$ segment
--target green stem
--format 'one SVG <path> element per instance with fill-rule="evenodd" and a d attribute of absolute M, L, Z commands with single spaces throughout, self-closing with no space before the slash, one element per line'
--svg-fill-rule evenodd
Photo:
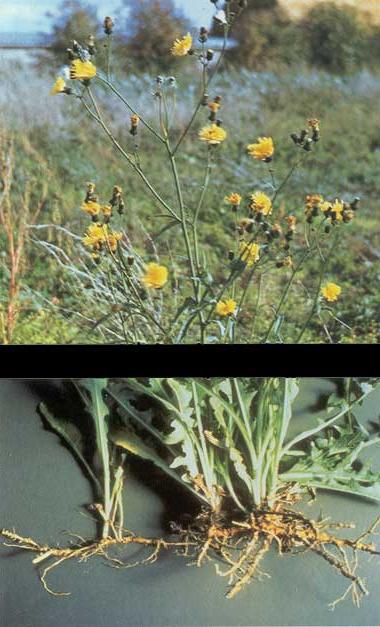
<path fill-rule="evenodd" d="M 126 106 L 132 114 L 137 115 L 144 126 L 159 140 L 164 143 L 165 139 L 143 118 L 125 98 L 115 87 L 110 81 L 103 78 L 97 75 L 98 80 L 106 85 Z"/>
<path fill-rule="evenodd" d="M 307 250 L 301 258 L 297 265 L 295 266 L 293 270 L 290 278 L 283 293 L 279 303 L 277 307 L 271 324 L 268 330 L 263 343 L 267 343 L 271 335 L 273 329 L 275 325 L 279 314 L 286 299 L 290 289 L 292 285 L 296 275 L 300 269 L 306 259 L 310 255 L 310 250 Z"/>
<path fill-rule="evenodd" d="M 121 146 L 105 123 L 103 119 L 98 106 L 89 87 L 88 92 L 92 103 L 96 112 L 96 116 L 87 104 L 82 97 L 82 101 L 86 109 L 99 124 L 100 124 L 104 131 L 111 140 L 113 144 L 126 160 L 136 173 L 137 172 L 153 195 L 178 223 L 181 221 L 179 217 L 172 209 L 162 198 L 149 181 L 139 166 L 138 167 Z"/>
<path fill-rule="evenodd" d="M 181 186 L 174 154 L 171 148 L 170 142 L 167 137 L 165 142 L 171 166 L 173 177 L 175 187 L 179 205 L 181 226 L 183 236 L 187 255 L 196 304 L 199 308 L 200 301 L 199 286 L 197 282 L 197 274 L 194 262 L 190 239 L 187 227 L 187 221 Z M 204 342 L 204 331 L 203 316 L 200 311 L 198 315 L 200 323 L 200 338 L 202 345 Z"/>
<path fill-rule="evenodd" d="M 324 258 L 321 252 L 319 247 L 319 243 L 317 241 L 317 246 L 321 259 L 321 265 L 318 282 L 312 306 L 310 313 L 305 322 L 295 342 L 297 345 L 301 340 L 306 330 L 314 315 L 318 302 L 323 279 L 324 277 L 328 260 L 331 254 L 336 242 L 336 236 L 333 240 L 332 244 L 326 258 Z"/>

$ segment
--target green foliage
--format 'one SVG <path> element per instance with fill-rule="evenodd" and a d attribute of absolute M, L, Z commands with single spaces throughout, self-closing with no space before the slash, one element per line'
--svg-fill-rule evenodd
<path fill-rule="evenodd" d="M 253 69 L 260 69 L 277 64 L 298 65 L 300 60 L 333 73 L 348 73 L 364 65 L 377 66 L 380 58 L 379 45 L 379 29 L 363 24 L 358 9 L 337 6 L 334 2 L 327 1 L 311 7 L 299 24 L 290 19 L 286 10 L 275 1 L 259 1 L 250 3 L 232 31 L 240 45 L 229 53 L 229 59 L 238 66 Z"/>
<path fill-rule="evenodd" d="M 264 502 L 274 500 L 285 483 L 294 482 L 306 488 L 315 487 L 358 495 L 380 500 L 380 473 L 373 471 L 369 462 L 364 465 L 359 461 L 359 456 L 364 449 L 380 443 L 380 437 L 372 435 L 355 417 L 354 410 L 379 384 L 379 379 L 363 380 L 345 380 L 346 393 L 341 398 L 332 393 L 326 399 L 325 414 L 314 427 L 298 434 L 290 441 L 288 433 L 293 422 L 292 405 L 299 392 L 298 380 L 269 378 L 155 379 L 146 380 L 128 379 L 124 383 L 112 382 L 108 392 L 118 407 L 125 426 L 124 430 L 119 428 L 110 436 L 113 442 L 136 455 L 153 462 L 172 477 L 174 469 L 181 469 L 177 478 L 202 500 L 206 500 L 214 511 L 222 507 L 222 495 L 227 496 L 243 511 L 248 511 Z M 146 399 L 144 412 L 138 410 L 140 399 Z M 157 413 L 161 416 L 157 425 L 153 426 Z M 146 402 L 148 398 L 152 404 L 147 410 Z M 146 438 L 152 443 L 146 448 Z"/>
<path fill-rule="evenodd" d="M 268 66 L 274 61 L 280 61 L 285 64 L 297 59 L 299 55 L 297 35 L 299 39 L 297 30 L 288 17 L 286 11 L 275 2 L 264 3 L 256 9 L 255 4 L 248 5 L 247 9 L 252 8 L 242 14 L 232 29 L 232 36 L 238 40 L 238 46 L 230 51 L 228 59 L 237 66 L 252 69 L 261 69 Z"/>
<path fill-rule="evenodd" d="M 85 42 L 90 35 L 98 36 L 99 30 L 99 23 L 96 9 L 92 4 L 84 2 L 80 0 L 63 0 L 58 8 L 57 13 L 52 15 L 52 38 L 51 47 L 49 51 L 54 56 L 56 63 L 62 63 L 67 62 L 67 55 L 66 51 L 71 45 L 74 40 L 81 42 Z"/>
<path fill-rule="evenodd" d="M 311 8 L 305 17 L 301 27 L 304 33 L 304 37 L 307 44 L 307 59 L 312 64 L 335 73 L 348 73 L 365 62 L 366 45 L 368 41 L 368 34 L 358 20 L 358 14 L 353 10 L 339 7 L 333 2 L 326 2 Z"/>
<path fill-rule="evenodd" d="M 190 24 L 180 11 L 176 8 L 173 0 L 126 0 L 125 3 L 129 10 L 126 26 L 127 41 L 119 45 L 118 54 L 126 61 L 127 65 L 135 70 L 168 71 L 177 65 L 174 57 L 170 57 L 169 53 L 172 43 L 176 38 L 184 35 L 190 28 Z"/>

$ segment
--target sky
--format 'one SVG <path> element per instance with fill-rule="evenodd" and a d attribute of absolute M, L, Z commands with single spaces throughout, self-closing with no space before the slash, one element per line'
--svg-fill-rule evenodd
<path fill-rule="evenodd" d="M 0 32 L 29 32 L 48 31 L 50 22 L 45 14 L 49 11 L 56 12 L 61 0 L 0 0 Z M 210 21 L 213 11 L 213 6 L 210 0 L 174 0 L 175 4 L 197 25 L 208 25 Z M 112 14 L 117 8 L 121 4 L 120 0 L 87 0 L 87 3 L 97 7 L 100 20 L 106 15 Z"/>

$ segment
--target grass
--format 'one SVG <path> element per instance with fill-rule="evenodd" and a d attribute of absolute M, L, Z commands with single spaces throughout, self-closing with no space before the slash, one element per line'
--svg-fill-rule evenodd
<path fill-rule="evenodd" d="M 230 137 L 217 156 L 201 216 L 200 238 L 204 255 L 213 262 L 224 263 L 233 240 L 233 217 L 222 201 L 231 190 L 247 193 L 256 188 L 268 191 L 270 179 L 266 168 L 256 167 L 245 154 L 246 139 L 264 135 L 274 136 L 276 143 L 275 176 L 281 181 L 295 155 L 289 133 L 301 129 L 309 116 L 321 118 L 322 141 L 280 196 L 280 206 L 301 217 L 303 213 L 303 200 L 308 192 L 351 200 L 356 196 L 361 196 L 361 207 L 356 220 L 346 227 L 342 241 L 337 241 L 328 276 L 342 286 L 342 295 L 334 311 L 350 328 L 332 321 L 329 331 L 334 342 L 375 343 L 380 339 L 376 316 L 380 302 L 376 287 L 379 273 L 380 233 L 377 223 L 380 140 L 376 115 L 380 89 L 380 77 L 367 71 L 348 77 L 336 77 L 301 67 L 282 73 L 226 72 L 219 76 L 212 92 L 223 95 L 223 123 Z M 175 229 L 157 237 L 162 225 L 155 202 L 106 141 L 94 124 L 66 95 L 52 99 L 48 94 L 52 79 L 21 65 L 11 72 L 4 62 L 0 74 L 7 87 L 2 96 L 0 122 L 2 128 L 15 137 L 17 155 L 12 193 L 15 204 L 28 180 L 34 180 L 37 192 L 44 184 L 47 188 L 47 203 L 39 222 L 51 226 L 31 230 L 22 282 L 21 307 L 13 338 L 14 343 L 100 342 L 113 341 L 99 329 L 89 330 L 107 311 L 102 304 L 94 305 L 93 292 L 80 289 L 77 278 L 42 247 L 37 240 L 48 240 L 51 246 L 59 246 L 78 263 L 84 257 L 83 249 L 62 228 L 81 236 L 88 223 L 79 208 L 83 198 L 86 181 L 93 180 L 107 198 L 115 184 L 120 184 L 125 192 L 126 212 L 119 221 L 143 258 L 152 253 L 152 239 L 160 256 L 176 260 L 178 233 Z M 317 263 L 311 263 L 295 282 L 284 312 L 283 342 L 294 341 L 311 302 L 311 297 L 304 299 L 317 280 Z M 204 153 L 196 138 L 196 126 L 186 139 L 178 164 L 187 197 L 198 199 L 204 168 Z M 170 174 L 154 141 L 145 133 L 141 133 L 140 152 L 143 165 L 160 191 L 170 189 Z M 121 81 L 122 92 L 128 94 L 137 109 L 152 112 L 147 121 L 154 121 L 153 78 L 144 75 L 128 77 Z M 192 79 L 184 76 L 177 87 L 178 131 L 182 128 L 195 97 Z M 272 281 L 264 284 L 261 297 L 262 313 L 270 312 L 290 272 L 283 268 Z M 113 127 L 131 152 L 134 148 L 128 125 L 116 99 L 106 102 L 112 111 Z M 303 341 L 319 343 L 326 340 L 318 322 L 312 321 L 304 333 Z M 248 338 L 255 313 L 255 293 L 251 294 L 242 318 Z M 6 273 L 0 284 L 1 303 L 6 301 Z M 43 315 L 49 315 L 49 329 L 43 322 Z M 104 102 L 104 94 L 99 93 L 99 101 Z"/>

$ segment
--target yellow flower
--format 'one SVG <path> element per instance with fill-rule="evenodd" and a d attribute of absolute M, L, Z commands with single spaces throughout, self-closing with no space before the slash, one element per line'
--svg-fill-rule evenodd
<path fill-rule="evenodd" d="M 97 71 L 95 65 L 90 61 L 83 61 L 79 59 L 75 59 L 75 60 L 71 62 L 70 69 L 70 78 L 73 80 L 83 80 L 90 79 L 95 77 Z"/>
<path fill-rule="evenodd" d="M 296 216 L 292 215 L 289 215 L 285 217 L 285 221 L 286 221 L 288 228 L 289 231 L 293 232 L 296 230 L 296 226 L 297 220 Z"/>
<path fill-rule="evenodd" d="M 308 125 L 311 129 L 316 131 L 320 131 L 320 129 L 319 125 L 320 121 L 318 119 L 314 118 L 308 120 Z"/>
<path fill-rule="evenodd" d="M 58 77 L 57 77 L 55 82 L 50 92 L 50 95 L 55 95 L 60 93 L 64 93 L 66 88 L 66 84 L 64 78 L 60 76 Z"/>
<path fill-rule="evenodd" d="M 249 267 L 259 260 L 260 245 L 253 243 L 248 243 L 244 241 L 240 243 L 239 249 L 240 259 Z"/>
<path fill-rule="evenodd" d="M 101 209 L 101 205 L 99 203 L 89 200 L 90 201 L 83 202 L 81 206 L 82 211 L 83 211 L 89 215 L 94 216 L 98 215 Z"/>
<path fill-rule="evenodd" d="M 270 199 L 265 193 L 261 192 L 256 192 L 250 196 L 251 203 L 250 204 L 250 208 L 256 212 L 265 215 L 269 215 L 272 211 L 272 204 Z"/>
<path fill-rule="evenodd" d="M 314 208 L 314 207 L 318 207 L 322 205 L 320 204 L 323 203 L 323 198 L 321 195 L 317 194 L 308 194 L 306 197 L 306 202 L 305 204 L 306 210 L 310 210 Z"/>
<path fill-rule="evenodd" d="M 108 234 L 106 234 L 106 240 L 109 247 L 112 252 L 115 252 L 117 248 L 117 244 L 122 238 L 122 233 L 120 232 L 112 232 Z M 106 228 L 106 226 L 103 227 Z"/>
<path fill-rule="evenodd" d="M 332 208 L 332 203 L 328 201 L 325 201 L 321 203 L 320 206 L 321 211 L 325 213 L 331 210 Z"/>
<path fill-rule="evenodd" d="M 174 42 L 171 49 L 171 54 L 174 56 L 186 56 L 191 49 L 193 41 L 190 33 L 185 34 L 181 39 L 177 38 Z"/>
<path fill-rule="evenodd" d="M 101 205 L 101 210 L 104 216 L 106 217 L 110 217 L 112 214 L 112 206 L 110 205 L 103 205 L 102 207 Z"/>
<path fill-rule="evenodd" d="M 156 289 L 162 288 L 166 284 L 168 277 L 168 271 L 166 267 L 153 262 L 148 264 L 145 275 L 142 279 L 142 281 L 146 287 Z"/>
<path fill-rule="evenodd" d="M 226 139 L 227 135 L 226 131 L 221 127 L 216 124 L 211 124 L 211 125 L 203 127 L 199 133 L 199 137 L 202 141 L 206 141 L 210 145 L 217 145 Z"/>
<path fill-rule="evenodd" d="M 242 198 L 238 193 L 232 193 L 228 196 L 226 196 L 224 200 L 234 206 L 239 206 L 241 202 Z"/>
<path fill-rule="evenodd" d="M 116 252 L 115 251 L 117 247 L 117 242 L 122 239 L 122 233 L 118 232 L 109 232 L 107 225 L 103 225 L 98 223 L 94 223 L 96 224 L 91 224 L 88 228 L 84 238 L 82 240 L 85 246 L 89 247 L 96 251 L 101 249 L 106 242 L 112 252 Z"/>
<path fill-rule="evenodd" d="M 273 139 L 269 137 L 259 137 L 256 143 L 250 144 L 247 147 L 248 154 L 254 158 L 258 160 L 270 161 L 274 153 L 274 146 Z"/>
<path fill-rule="evenodd" d="M 215 309 L 217 314 L 220 316 L 224 317 L 232 314 L 235 312 L 237 305 L 236 301 L 232 299 L 226 299 L 228 300 L 218 302 Z"/>
<path fill-rule="evenodd" d="M 220 102 L 213 101 L 213 102 L 208 103 L 208 107 L 211 111 L 213 113 L 217 113 L 221 106 Z"/>
<path fill-rule="evenodd" d="M 86 233 L 84 238 L 82 240 L 85 246 L 95 249 L 100 249 L 106 238 L 106 227 L 98 223 L 94 223 L 89 226 Z"/>
<path fill-rule="evenodd" d="M 343 213 L 344 206 L 342 202 L 337 199 L 336 199 L 331 207 L 331 211 L 335 213 L 335 220 L 342 221 L 343 219 L 342 213 Z"/>
<path fill-rule="evenodd" d="M 321 293 L 322 295 L 327 301 L 332 302 L 337 300 L 341 292 L 341 287 L 334 283 L 333 282 L 329 282 L 321 289 Z"/>
<path fill-rule="evenodd" d="M 332 212 L 336 215 L 334 215 L 334 220 L 338 221 L 342 221 L 343 220 L 343 216 L 344 204 L 340 201 L 336 199 L 333 204 L 332 202 L 326 201 L 321 203 L 320 208 L 324 213 L 328 212 Z"/>

